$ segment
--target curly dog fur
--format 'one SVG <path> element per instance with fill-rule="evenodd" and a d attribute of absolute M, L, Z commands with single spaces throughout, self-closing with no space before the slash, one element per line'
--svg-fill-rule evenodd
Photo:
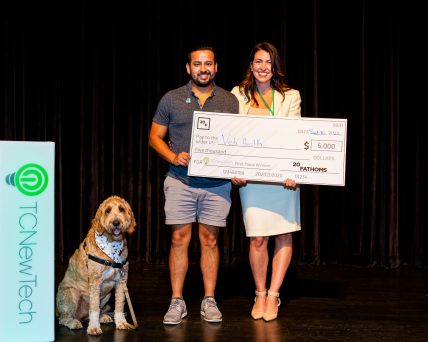
<path fill-rule="evenodd" d="M 126 263 L 128 252 L 125 234 L 130 234 L 134 232 L 136 224 L 133 212 L 127 201 L 118 196 L 111 196 L 102 202 L 93 218 L 91 227 L 85 239 L 80 243 L 79 247 L 71 257 L 63 279 L 59 285 L 56 298 L 57 312 L 59 316 L 59 323 L 71 329 L 82 329 L 82 321 L 89 319 L 87 331 L 88 335 L 98 335 L 103 333 L 99 323 L 111 323 L 113 320 L 107 313 L 110 308 L 107 304 L 111 296 L 112 290 L 115 289 L 115 301 L 114 322 L 117 329 L 130 329 L 134 327 L 126 321 L 124 313 L 125 297 L 125 290 L 128 277 L 128 263 Z M 96 235 L 106 238 L 107 244 L 116 241 L 123 241 L 123 246 L 120 255 L 122 263 L 114 263 L 114 260 L 101 250 L 96 241 Z M 113 266 L 102 264 L 99 259 L 111 262 Z M 119 267 L 123 262 L 123 268 Z M 98 262 L 93 260 L 98 258 Z"/>

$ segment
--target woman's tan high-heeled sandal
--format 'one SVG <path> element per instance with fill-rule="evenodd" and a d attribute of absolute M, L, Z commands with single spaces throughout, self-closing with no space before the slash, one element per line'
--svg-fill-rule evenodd
<path fill-rule="evenodd" d="M 274 313 L 270 313 L 264 312 L 262 317 L 266 322 L 271 321 L 277 318 L 278 314 L 278 310 Z M 278 307 L 281 305 L 281 301 L 279 297 L 280 293 L 276 292 L 268 291 L 268 296 L 276 297 L 278 302 Z"/>
<path fill-rule="evenodd" d="M 263 316 L 263 311 L 256 311 L 254 307 L 255 307 L 255 305 L 254 303 L 251 313 L 252 318 L 256 320 L 261 319 Z M 267 291 L 265 290 L 260 292 L 256 290 L 255 292 L 256 298 L 255 296 L 254 301 L 256 304 L 257 298 L 258 297 L 262 297 L 263 299 L 264 300 L 267 294 Z"/>

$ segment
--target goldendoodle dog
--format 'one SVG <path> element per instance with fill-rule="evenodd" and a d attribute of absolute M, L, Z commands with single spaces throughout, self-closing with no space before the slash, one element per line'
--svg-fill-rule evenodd
<path fill-rule="evenodd" d="M 128 275 L 128 265 L 127 260 L 128 252 L 125 234 L 130 234 L 134 232 L 136 224 L 133 212 L 127 201 L 117 196 L 111 196 L 102 202 L 93 218 L 91 227 L 85 239 L 80 243 L 79 247 L 71 257 L 63 279 L 59 285 L 56 298 L 57 312 L 59 316 L 59 323 L 71 329 L 82 329 L 82 321 L 89 319 L 87 333 L 91 335 L 98 335 L 103 333 L 99 323 L 110 323 L 114 321 L 107 313 L 110 308 L 107 304 L 114 288 L 115 292 L 114 322 L 117 329 L 131 329 L 135 327 L 127 322 L 124 313 L 125 297 Z"/>

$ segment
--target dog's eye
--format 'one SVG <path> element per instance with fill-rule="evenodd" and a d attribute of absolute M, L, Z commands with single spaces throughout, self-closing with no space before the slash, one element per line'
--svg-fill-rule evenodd
<path fill-rule="evenodd" d="M 109 208 L 106 208 L 105 213 L 108 214 L 111 212 L 111 207 L 107 207 Z"/>
<path fill-rule="evenodd" d="M 125 212 L 125 208 L 121 206 L 119 206 L 119 211 L 121 212 Z"/>

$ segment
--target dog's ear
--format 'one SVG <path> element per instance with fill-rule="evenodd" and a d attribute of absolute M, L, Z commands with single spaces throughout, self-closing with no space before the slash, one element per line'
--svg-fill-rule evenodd
<path fill-rule="evenodd" d="M 133 211 L 129 204 L 127 206 L 128 213 L 131 219 L 130 224 L 127 230 L 128 234 L 132 234 L 135 230 L 136 223 Z"/>
<path fill-rule="evenodd" d="M 102 235 L 104 233 L 104 229 L 101 223 L 101 217 L 103 214 L 104 207 L 105 201 L 99 206 L 99 207 L 94 218 L 92 220 L 92 228 L 93 228 L 97 231 L 98 235 Z"/>

